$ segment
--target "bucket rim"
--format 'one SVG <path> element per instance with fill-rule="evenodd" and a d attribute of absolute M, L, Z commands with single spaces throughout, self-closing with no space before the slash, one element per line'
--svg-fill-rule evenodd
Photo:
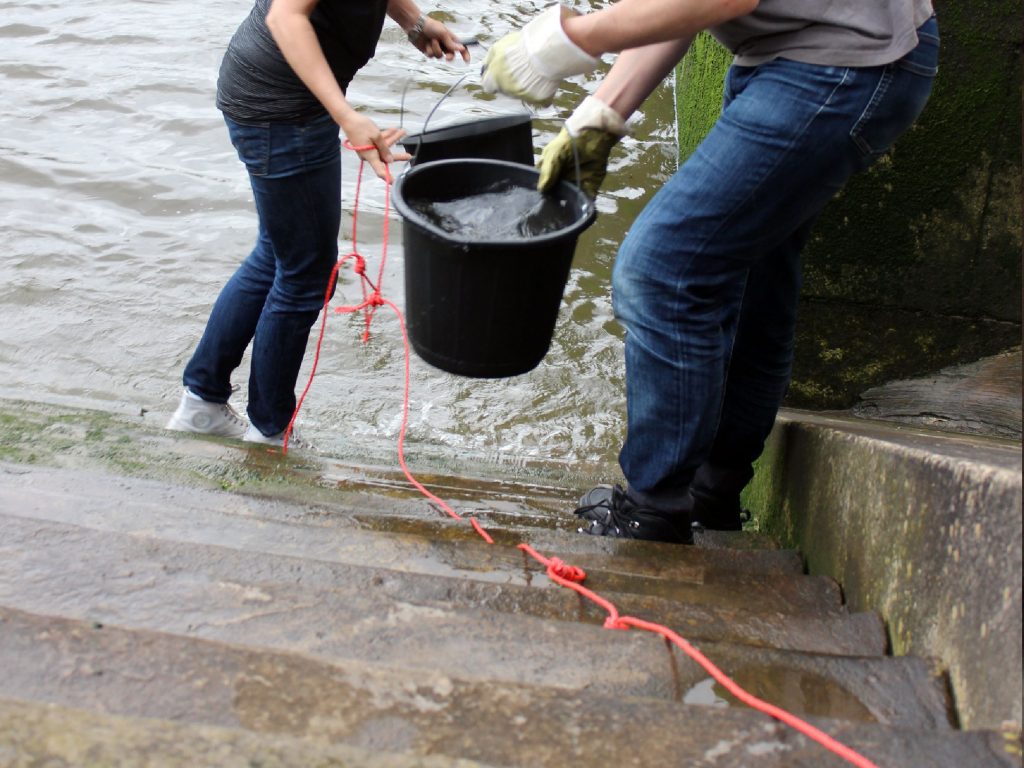
<path fill-rule="evenodd" d="M 580 216 L 574 223 L 560 229 L 527 238 L 499 240 L 493 240 L 465 237 L 446 232 L 422 216 L 406 202 L 402 193 L 403 186 L 409 178 L 431 172 L 441 166 L 458 165 L 473 165 L 502 166 L 539 178 L 539 171 L 532 167 L 509 161 L 478 158 L 454 158 L 426 162 L 409 168 L 399 176 L 395 182 L 393 193 L 394 207 L 406 222 L 414 225 L 431 236 L 445 241 L 466 245 L 499 247 L 527 247 L 563 240 L 570 236 L 577 236 L 591 225 L 596 217 L 596 205 L 579 187 L 561 179 L 555 187 L 567 198 L 575 198 L 579 201 Z"/>
<path fill-rule="evenodd" d="M 405 146 L 419 144 L 427 145 L 449 140 L 454 137 L 458 137 L 459 133 L 471 127 L 480 127 L 501 130 L 517 127 L 528 123 L 532 125 L 532 116 L 529 112 L 511 114 L 486 116 L 473 120 L 448 124 L 404 136 L 398 141 Z"/>

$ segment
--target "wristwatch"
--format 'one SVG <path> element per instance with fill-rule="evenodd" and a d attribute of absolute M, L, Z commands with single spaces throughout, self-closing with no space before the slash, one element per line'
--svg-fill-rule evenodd
<path fill-rule="evenodd" d="M 424 14 L 421 13 L 411 28 L 406 32 L 410 43 L 417 44 L 423 35 L 424 28 L 427 18 Z"/>

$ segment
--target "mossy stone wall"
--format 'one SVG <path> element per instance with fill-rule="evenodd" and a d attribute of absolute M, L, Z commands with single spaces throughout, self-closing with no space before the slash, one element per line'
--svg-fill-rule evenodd
<path fill-rule="evenodd" d="M 1019 0 L 988 0 L 966 6 L 945 0 L 936 3 L 942 41 L 939 73 L 931 99 L 920 120 L 885 159 L 851 181 L 824 213 L 805 252 L 805 278 L 793 380 L 787 402 L 798 407 L 837 408 L 851 406 L 862 391 L 887 381 L 920 375 L 957 363 L 970 362 L 1021 344 L 1021 47 L 1024 36 L 1024 10 Z M 729 54 L 708 36 L 700 36 L 677 70 L 680 156 L 687 158 L 717 118 Z"/>

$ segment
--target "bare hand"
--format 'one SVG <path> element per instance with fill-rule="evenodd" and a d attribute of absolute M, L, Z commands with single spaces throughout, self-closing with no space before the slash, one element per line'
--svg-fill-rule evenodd
<path fill-rule="evenodd" d="M 411 42 L 429 58 L 444 58 L 449 61 L 454 60 L 455 53 L 459 53 L 466 64 L 471 59 L 469 51 L 449 29 L 441 22 L 427 16 L 423 29 L 419 36 Z"/>
<path fill-rule="evenodd" d="M 352 112 L 341 125 L 349 144 L 355 149 L 361 159 L 369 163 L 378 177 L 386 180 L 391 177 L 386 167 L 392 162 L 409 160 L 412 156 L 405 152 L 392 152 L 391 147 L 407 133 L 404 129 L 394 128 L 381 129 L 368 117 Z"/>

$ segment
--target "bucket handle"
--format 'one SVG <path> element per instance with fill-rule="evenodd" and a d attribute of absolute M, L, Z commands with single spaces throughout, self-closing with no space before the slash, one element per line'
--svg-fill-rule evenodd
<path fill-rule="evenodd" d="M 438 100 L 427 115 L 420 131 L 421 135 L 426 133 L 429 122 L 439 107 L 448 96 L 471 75 L 473 71 L 467 71 L 452 84 Z M 576 180 L 576 186 L 581 189 L 581 170 L 577 145 L 574 137 L 570 136 L 573 151 Z M 408 88 L 412 80 L 411 76 L 404 81 L 400 102 L 400 112 L 399 129 L 404 125 L 404 104 Z M 406 165 L 402 172 L 403 177 L 415 163 L 424 142 L 421 139 L 417 144 L 416 149 L 411 159 Z M 476 39 L 467 41 L 466 45 L 479 44 Z M 585 203 L 584 211 L 589 207 Z M 523 114 L 530 114 L 529 109 Z"/>

